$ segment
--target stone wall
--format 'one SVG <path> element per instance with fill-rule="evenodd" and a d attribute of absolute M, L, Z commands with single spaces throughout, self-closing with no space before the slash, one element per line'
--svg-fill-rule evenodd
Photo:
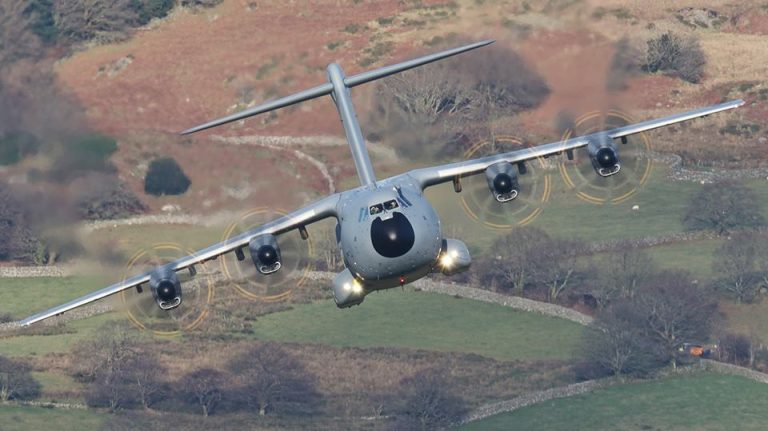
<path fill-rule="evenodd" d="M 614 378 L 606 378 L 604 379 L 592 380 L 530 393 L 508 400 L 482 406 L 474 410 L 461 419 L 460 424 L 465 424 L 470 422 L 479 420 L 502 413 L 511 412 L 524 407 L 550 400 L 584 394 L 589 392 L 627 381 Z"/>

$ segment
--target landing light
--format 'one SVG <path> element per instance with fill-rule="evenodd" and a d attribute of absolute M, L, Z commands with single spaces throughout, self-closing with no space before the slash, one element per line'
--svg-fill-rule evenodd
<path fill-rule="evenodd" d="M 346 291 L 351 291 L 355 294 L 360 294 L 363 292 L 363 288 L 360 282 L 354 279 L 351 283 L 347 282 L 348 283 L 344 283 L 343 288 Z"/>
<path fill-rule="evenodd" d="M 440 259 L 440 263 L 443 268 L 449 268 L 454 265 L 455 259 L 457 256 L 458 258 L 458 254 L 455 250 L 451 252 L 444 254 L 443 255 Z"/>

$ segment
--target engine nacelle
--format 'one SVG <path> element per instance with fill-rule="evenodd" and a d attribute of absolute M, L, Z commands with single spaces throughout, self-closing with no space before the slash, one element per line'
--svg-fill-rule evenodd
<path fill-rule="evenodd" d="M 332 286 L 334 299 L 338 308 L 347 308 L 362 303 L 367 293 L 368 293 L 362 283 L 356 279 L 348 269 L 345 269 L 334 278 Z"/>
<path fill-rule="evenodd" d="M 602 136 L 597 139 L 591 140 L 587 147 L 587 150 L 592 164 L 597 174 L 603 177 L 607 177 L 615 174 L 619 172 L 621 167 L 618 153 L 618 149 L 614 142 L 607 136 Z"/>
<path fill-rule="evenodd" d="M 487 182 L 490 190 L 496 200 L 502 203 L 510 201 L 516 198 L 519 193 L 519 186 L 516 173 L 512 164 L 507 162 L 499 162 L 488 167 L 485 172 Z"/>
<path fill-rule="evenodd" d="M 442 273 L 450 276 L 468 270 L 472 261 L 470 254 L 466 245 L 461 241 L 454 239 L 443 239 L 441 250 L 438 260 L 438 266 Z"/>
<path fill-rule="evenodd" d="M 181 284 L 175 271 L 166 267 L 159 267 L 151 273 L 149 283 L 153 297 L 158 305 L 163 310 L 170 310 L 179 306 L 182 301 L 182 293 Z"/>
<path fill-rule="evenodd" d="M 249 242 L 249 250 L 252 260 L 258 271 L 262 274 L 270 274 L 276 272 L 282 267 L 280 251 L 277 241 L 274 235 L 269 234 L 267 235 L 261 235 L 254 238 Z"/>

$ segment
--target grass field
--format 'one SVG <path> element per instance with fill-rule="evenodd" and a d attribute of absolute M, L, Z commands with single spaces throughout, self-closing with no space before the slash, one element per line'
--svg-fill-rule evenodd
<path fill-rule="evenodd" d="M 18 319 L 60 304 L 105 286 L 108 281 L 105 277 L 97 276 L 76 276 L 72 277 L 46 277 L 24 278 L 4 278 L 0 287 L 0 313 L 8 313 L 13 317 Z"/>
<path fill-rule="evenodd" d="M 703 374 L 694 376 L 671 378 L 659 381 L 618 386 L 583 395 L 550 401 L 508 413 L 498 415 L 466 425 L 461 429 L 468 430 L 530 430 L 537 429 L 554 431 L 563 430 L 689 430 L 693 431 L 734 429 L 745 430 L 764 430 L 768 421 L 768 385 L 739 377 L 714 374 Z"/>
<path fill-rule="evenodd" d="M 0 353 L 9 356 L 27 356 L 44 355 L 49 353 L 70 352 L 77 342 L 92 337 L 102 325 L 119 318 L 124 318 L 121 314 L 113 313 L 108 313 L 84 319 L 69 321 L 65 326 L 65 332 L 52 335 L 26 335 L 0 338 Z"/>
<path fill-rule="evenodd" d="M 330 300 L 297 306 L 289 311 L 271 314 L 258 319 L 253 326 L 256 337 L 261 339 L 360 347 L 391 347 L 474 353 L 502 360 L 569 359 L 585 328 L 566 320 L 517 311 L 502 306 L 442 295 L 396 289 L 370 294 L 361 306 L 340 310 Z"/>
<path fill-rule="evenodd" d="M 23 431 L 53 429 L 60 431 L 74 431 L 99 429 L 109 415 L 88 410 L 76 410 L 54 409 L 39 407 L 0 405 L 0 430 L 5 431 Z"/>

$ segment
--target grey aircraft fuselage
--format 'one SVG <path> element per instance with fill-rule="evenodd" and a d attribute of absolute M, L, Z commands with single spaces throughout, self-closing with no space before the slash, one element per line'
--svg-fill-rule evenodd
<path fill-rule="evenodd" d="M 349 89 L 344 82 L 344 73 L 338 64 L 332 63 L 327 68 L 328 81 L 333 85 L 332 98 L 336 106 L 350 146 L 357 171 L 362 186 L 340 194 L 336 217 L 337 221 L 336 237 L 346 270 L 339 275 L 334 282 L 334 295 L 338 306 L 343 307 L 359 304 L 367 292 L 400 286 L 424 277 L 437 267 L 442 252 L 446 252 L 439 217 L 430 203 L 423 195 L 423 189 L 414 181 L 408 181 L 408 176 L 377 183 L 368 153 L 351 99 Z M 462 252 L 469 258 L 466 248 L 462 247 Z"/>

